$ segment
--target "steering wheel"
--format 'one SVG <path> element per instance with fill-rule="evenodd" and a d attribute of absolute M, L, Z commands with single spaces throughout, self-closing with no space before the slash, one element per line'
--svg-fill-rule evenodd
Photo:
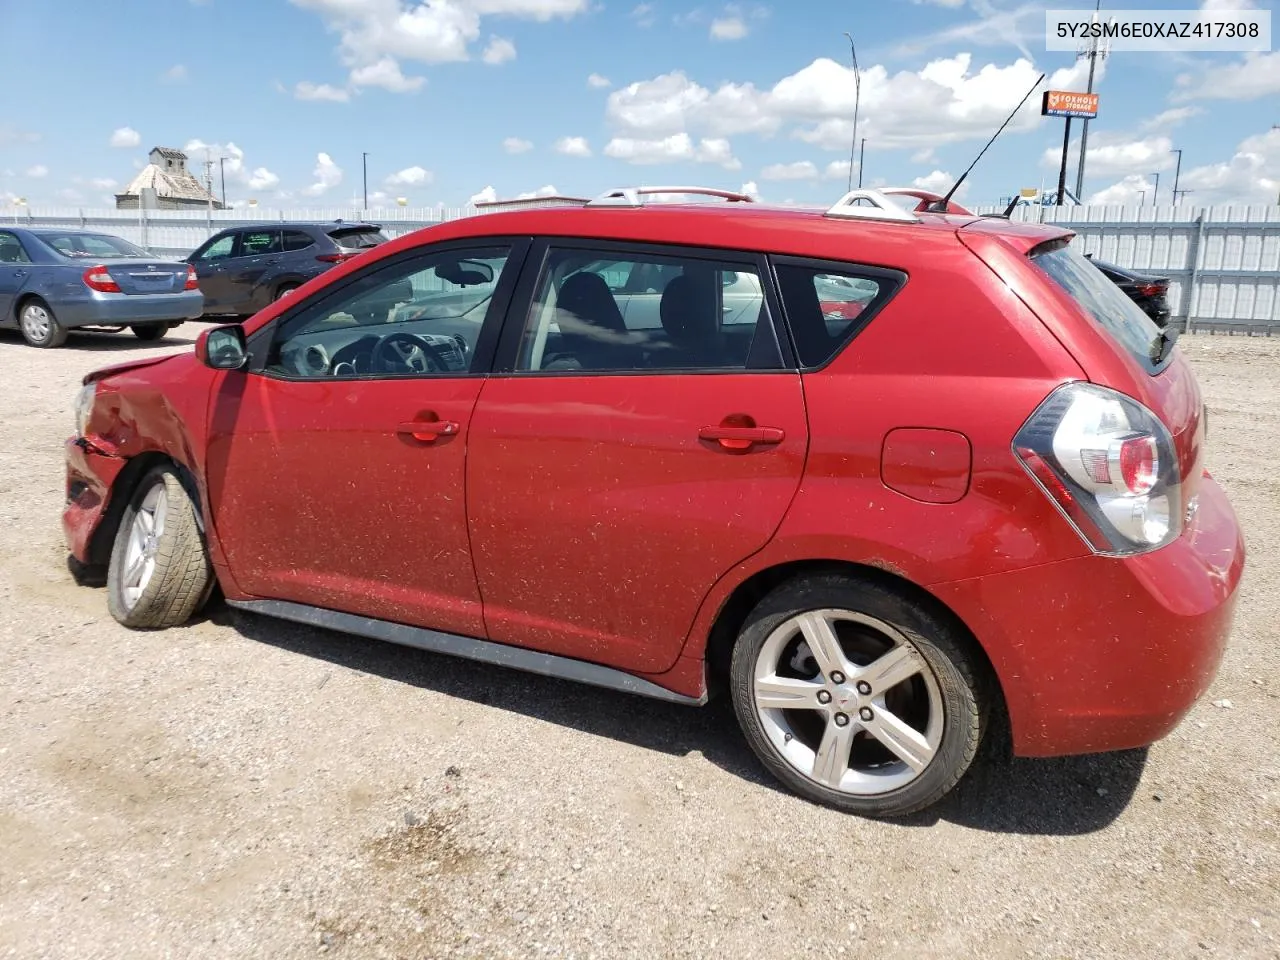
<path fill-rule="evenodd" d="M 435 346 L 415 334 L 397 331 L 384 337 L 374 346 L 371 357 L 371 365 L 376 373 L 443 373 L 449 370 L 448 364 Z"/>

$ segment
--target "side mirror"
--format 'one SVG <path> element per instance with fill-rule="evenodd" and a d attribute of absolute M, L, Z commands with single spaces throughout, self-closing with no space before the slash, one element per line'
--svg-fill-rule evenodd
<path fill-rule="evenodd" d="M 195 346 L 196 357 L 203 364 L 213 369 L 224 370 L 236 370 L 244 367 L 248 359 L 247 345 L 243 329 L 239 324 L 229 324 L 204 330 L 198 337 Z"/>

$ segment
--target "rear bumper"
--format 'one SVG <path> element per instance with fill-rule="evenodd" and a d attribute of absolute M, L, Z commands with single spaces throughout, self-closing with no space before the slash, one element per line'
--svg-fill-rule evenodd
<path fill-rule="evenodd" d="M 53 309 L 61 326 L 71 328 L 95 325 L 124 325 L 161 322 L 174 323 L 196 319 L 202 315 L 204 298 L 200 291 L 186 291 L 179 293 L 137 295 L 96 293 L 84 299 L 55 303 Z"/>
<path fill-rule="evenodd" d="M 91 556 L 93 538 L 105 515 L 114 482 L 127 462 L 124 458 L 110 456 L 97 451 L 78 438 L 66 440 L 65 448 L 66 468 L 66 501 L 62 517 L 64 536 L 69 552 L 81 563 L 91 563 L 99 559 Z"/>
<path fill-rule="evenodd" d="M 934 586 L 934 593 L 967 623 L 992 660 L 1009 708 L 1015 753 L 1022 756 L 1072 755 L 1132 748 L 1152 744 L 1172 731 L 1213 681 L 1227 644 L 1245 558 L 1245 547 L 1237 518 L 1222 488 L 1207 474 L 1199 491 L 1197 513 L 1180 538 L 1163 549 L 1135 558 L 1084 557 L 995 576 Z"/>

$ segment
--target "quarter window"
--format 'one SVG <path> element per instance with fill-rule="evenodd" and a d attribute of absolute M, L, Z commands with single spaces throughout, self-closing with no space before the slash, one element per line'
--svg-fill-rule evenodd
<path fill-rule="evenodd" d="M 463 375 L 471 372 L 480 331 L 491 308 L 493 295 L 510 253 L 508 246 L 418 256 L 374 271 L 332 294 L 302 305 L 277 327 L 265 369 L 269 373 L 294 378 L 429 376 Z"/>
<path fill-rule="evenodd" d="M 290 252 L 302 250 L 312 246 L 315 242 L 313 238 L 304 232 L 293 230 L 288 230 L 283 233 L 283 248 L 285 252 Z"/>
<path fill-rule="evenodd" d="M 875 275 L 860 275 L 854 272 L 834 271 L 788 263 L 778 263 L 775 268 L 783 305 L 802 367 L 817 367 L 829 361 L 869 319 L 871 314 L 900 286 L 901 279 Z"/>
<path fill-rule="evenodd" d="M 530 372 L 602 372 L 777 369 L 781 360 L 758 270 L 753 263 L 642 253 L 624 255 L 553 247 L 547 255 L 523 332 L 515 369 Z"/>

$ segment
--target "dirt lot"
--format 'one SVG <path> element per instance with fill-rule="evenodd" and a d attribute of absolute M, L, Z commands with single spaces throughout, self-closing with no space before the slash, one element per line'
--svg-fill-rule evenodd
<path fill-rule="evenodd" d="M 1280 340 L 1196 336 L 1185 340 L 1211 402 L 1210 466 L 1229 487 L 1252 551 L 1234 638 L 1218 682 L 1177 732 L 1147 753 L 1025 762 L 978 771 L 934 814 L 903 825 L 861 821 L 813 806 L 776 789 L 746 751 L 725 705 L 694 711 L 220 610 L 186 630 L 130 633 L 108 618 L 104 593 L 70 582 L 58 521 L 63 491 L 62 444 L 79 375 L 96 366 L 149 352 L 130 336 L 74 336 L 64 350 L 40 352 L 0 332 L 0 847 L 0 957 L 214 957 L 835 957 L 1280 957 L 1280 591 L 1276 590 L 1280 548 Z M 182 327 L 160 349 L 184 349 L 198 328 Z"/>

